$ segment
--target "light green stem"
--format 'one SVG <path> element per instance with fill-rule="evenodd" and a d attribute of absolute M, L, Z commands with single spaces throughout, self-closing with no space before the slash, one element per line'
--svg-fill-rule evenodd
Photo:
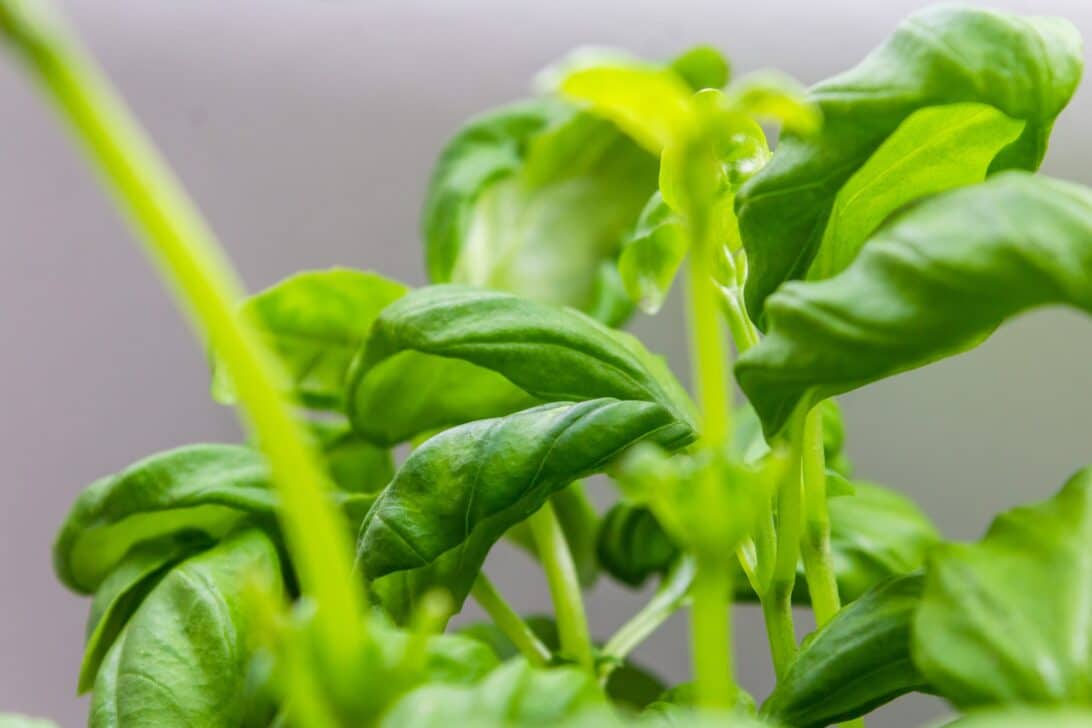
<path fill-rule="evenodd" d="M 278 511 L 301 585 L 317 605 L 323 653 L 345 665 L 362 637 L 363 596 L 351 569 L 351 550 L 343 522 L 327 497 L 329 482 L 278 384 L 286 379 L 277 361 L 268 353 L 256 332 L 235 314 L 244 292 L 228 261 L 191 201 L 110 85 L 70 32 L 53 16 L 47 0 L 0 0 L 0 40 L 6 39 L 26 63 L 40 87 L 56 107 L 189 318 L 199 337 L 217 351 L 237 388 L 243 417 L 270 465 L 281 506 Z"/>
<path fill-rule="evenodd" d="M 729 357 L 718 313 L 716 284 L 711 276 L 706 245 L 694 245 L 689 258 L 688 302 L 690 349 L 694 384 L 702 418 L 702 437 L 711 447 L 718 448 L 725 444 L 730 433 L 731 398 L 728 382 Z M 701 233 L 695 232 L 695 243 Z"/>
<path fill-rule="evenodd" d="M 691 613 L 691 646 L 695 669 L 697 704 L 705 709 L 729 709 L 736 703 L 736 689 L 733 678 L 731 642 L 731 611 L 727 606 L 731 600 L 732 590 L 731 575 L 723 561 L 699 557 L 693 585 L 691 589 L 692 600 Z"/>
<path fill-rule="evenodd" d="M 686 556 L 679 560 L 669 571 L 657 591 L 646 605 L 620 628 L 605 644 L 602 651 L 604 656 L 611 657 L 618 661 L 625 659 L 629 653 L 657 629 L 684 604 L 694 579 L 695 567 L 693 557 Z"/>
<path fill-rule="evenodd" d="M 496 625 L 531 664 L 540 667 L 549 664 L 551 653 L 514 609 L 507 602 L 484 573 L 480 571 L 473 585 L 471 593 L 474 598 L 490 617 Z"/>
<path fill-rule="evenodd" d="M 761 598 L 775 671 L 779 678 L 783 676 L 795 657 L 797 648 L 792 613 L 792 594 L 795 584 L 797 567 L 800 557 L 800 542 L 803 523 L 801 468 L 803 433 L 802 417 L 797 417 L 791 429 L 791 442 L 788 464 L 778 491 L 777 507 L 776 557 L 769 589 Z"/>
<path fill-rule="evenodd" d="M 554 606 L 562 652 L 589 672 L 594 672 L 594 661 L 590 636 L 577 570 L 560 524 L 551 504 L 548 500 L 539 510 L 528 519 L 540 561 L 546 575 Z"/>
<path fill-rule="evenodd" d="M 818 627 L 822 627 L 840 610 L 840 601 L 832 557 L 830 538 L 830 523 L 827 504 L 826 477 L 823 443 L 823 424 L 820 410 L 816 407 L 809 412 L 805 420 L 802 449 L 802 472 L 804 499 L 804 517 L 805 523 L 802 551 L 806 577 L 812 606 Z"/>
<path fill-rule="evenodd" d="M 693 369 L 693 378 L 702 417 L 702 443 L 716 456 L 731 436 L 731 399 L 727 376 L 729 359 L 719 316 L 716 285 L 712 275 L 712 242 L 709 238 L 710 229 L 705 211 L 696 210 L 689 216 L 691 241 L 688 287 L 690 350 Z M 737 695 L 732 666 L 731 604 L 732 600 L 731 577 L 724 563 L 707 555 L 699 555 L 691 595 L 691 648 L 700 705 L 712 708 L 725 708 L 733 706 Z M 704 470 L 701 476 L 709 479 L 701 490 L 712 494 L 719 485 L 718 456 L 710 458 L 711 467 Z"/>

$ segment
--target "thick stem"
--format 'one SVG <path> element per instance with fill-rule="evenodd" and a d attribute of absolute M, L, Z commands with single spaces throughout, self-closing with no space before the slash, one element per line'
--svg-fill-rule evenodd
<path fill-rule="evenodd" d="M 841 606 L 831 550 L 829 517 L 827 503 L 822 417 L 819 408 L 813 408 L 805 418 L 802 449 L 802 472 L 804 499 L 804 516 L 805 524 L 802 545 L 803 560 L 812 606 L 818 627 L 822 627 L 838 612 Z"/>
<path fill-rule="evenodd" d="M 699 557 L 693 585 L 691 589 L 692 600 L 691 613 L 691 646 L 694 663 L 698 706 L 709 709 L 729 709 L 735 704 L 736 689 L 732 675 L 731 629 L 729 604 L 732 592 L 731 575 L 724 563 L 715 559 Z"/>
<path fill-rule="evenodd" d="M 688 556 L 678 561 L 666 575 L 660 587 L 647 604 L 615 633 L 602 648 L 603 655 L 620 661 L 627 657 L 630 652 L 657 629 L 684 604 L 694 579 L 695 567 L 693 558 Z"/>
<path fill-rule="evenodd" d="M 511 607 L 484 573 L 480 571 L 473 585 L 471 593 L 474 598 L 490 617 L 496 625 L 532 665 L 544 666 L 549 663 L 551 656 L 550 652 L 516 611 Z"/>
<path fill-rule="evenodd" d="M 712 279 L 705 245 L 694 245 L 691 249 L 688 285 L 688 303 L 690 350 L 694 384 L 701 413 L 703 439 L 715 448 L 722 447 L 730 433 L 730 421 L 731 399 L 728 387 L 728 353 L 718 314 L 716 283 Z"/>
<path fill-rule="evenodd" d="M 551 504 L 547 502 L 527 520 L 535 541 L 539 558 L 546 575 L 554 606 L 562 652 L 590 672 L 594 672 L 594 661 L 590 636 L 578 575 L 572 556 L 560 525 Z"/>
<path fill-rule="evenodd" d="M 0 0 L 0 39 L 6 38 L 27 64 L 42 90 L 53 102 L 185 312 L 203 343 L 207 341 L 221 358 L 238 390 L 241 414 L 268 461 L 281 505 L 278 512 L 303 590 L 316 602 L 321 643 L 324 653 L 346 665 L 362 636 L 363 596 L 351 569 L 351 549 L 343 524 L 326 495 L 331 488 L 319 461 L 278 384 L 285 380 L 279 363 L 266 349 L 257 333 L 235 313 L 244 291 L 222 251 L 196 209 L 111 86 L 71 34 L 51 14 L 46 0 Z"/>

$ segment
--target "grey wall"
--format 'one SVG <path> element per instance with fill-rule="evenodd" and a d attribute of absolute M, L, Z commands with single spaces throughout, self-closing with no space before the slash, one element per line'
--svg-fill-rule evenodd
<path fill-rule="evenodd" d="M 467 115 L 523 94 L 531 73 L 576 44 L 614 44 L 660 58 L 701 40 L 726 49 L 740 70 L 774 64 L 809 82 L 846 67 L 887 34 L 901 16 L 924 4 L 913 0 L 767 0 L 763 2 L 555 0 L 549 2 L 384 0 L 331 2 L 276 0 L 70 0 L 63 4 L 207 214 L 246 279 L 255 289 L 297 269 L 337 264 L 371 268 L 412 283 L 424 282 L 415 223 L 426 176 L 443 141 Z M 73 696 L 87 603 L 57 585 L 50 568 L 50 539 L 77 492 L 93 479 L 153 451 L 194 441 L 236 438 L 232 415 L 207 401 L 205 358 L 48 112 L 5 57 L 0 68 L 0 584 L 0 707 L 55 717 L 66 727 L 84 722 L 85 704 Z M 1076 468 L 1092 459 L 1092 326 L 1081 316 L 1047 310 L 1027 316 L 970 354 L 845 397 L 851 447 L 862 475 L 903 488 L 917 498 L 951 538 L 974 538 L 998 509 L 1048 495 Z M 1059 124 L 1047 171 L 1090 184 L 1092 97 L 1086 87 Z M 503 551 L 490 561 L 489 569 L 520 608 L 543 608 L 549 600 L 537 573 L 518 555 Z M 742 682 L 761 696 L 770 678 L 759 617 L 743 609 L 737 624 Z M 677 618 L 642 650 L 640 657 L 678 679 L 686 670 L 685 622 Z M 659 318 L 637 322 L 638 331 L 685 373 L 684 343 L 676 304 Z M 1092 5 L 1086 0 L 996 0 L 994 7 L 1065 15 L 1092 37 Z M 606 633 L 638 605 L 634 596 L 603 586 L 592 599 L 592 624 Z M 878 726 L 915 726 L 942 709 L 932 701 L 912 698 L 886 710 Z"/>

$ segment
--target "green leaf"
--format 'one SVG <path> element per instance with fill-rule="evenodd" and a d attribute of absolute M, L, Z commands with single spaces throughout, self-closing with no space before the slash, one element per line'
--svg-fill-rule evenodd
<path fill-rule="evenodd" d="M 364 520 L 358 547 L 358 563 L 371 584 L 373 594 L 399 622 L 406 620 L 418 598 L 433 586 L 448 589 L 458 607 L 462 604 L 489 549 L 507 529 L 535 512 L 554 491 L 583 476 L 600 470 L 626 448 L 645 439 L 670 448 L 687 444 L 694 434 L 657 403 L 600 399 L 574 404 L 548 404 L 499 419 L 474 422 L 451 429 L 430 439 L 411 454 Z"/>
<path fill-rule="evenodd" d="M 738 381 L 759 414 L 768 438 L 781 431 L 794 408 L 805 398 L 824 398 L 963 351 L 981 342 L 1002 322 L 1033 307 L 1061 303 L 1092 312 L 1092 194 L 1083 187 L 1011 171 L 979 185 L 949 192 L 922 203 L 879 230 L 848 269 L 826 281 L 787 284 L 767 301 L 770 334 L 741 357 L 736 367 Z"/>
<path fill-rule="evenodd" d="M 1086 469 L 1074 476 L 1053 499 L 1039 504 L 1017 508 L 998 517 L 978 544 L 948 544 L 933 551 L 928 564 L 925 592 L 914 623 L 914 661 L 942 695 L 960 708 L 1013 703 L 1089 706 L 1092 702 L 1092 633 L 1087 628 L 1092 605 L 1092 501 L 1092 470 Z"/>
<path fill-rule="evenodd" d="M 869 482 L 840 480 L 840 476 L 828 472 L 828 504 L 831 526 L 830 538 L 833 564 L 842 603 L 853 602 L 876 586 L 893 577 L 904 576 L 924 568 L 929 550 L 941 540 L 932 523 L 910 499 L 890 489 Z M 792 597 L 794 603 L 807 604 L 809 600 L 806 580 L 801 566 Z M 741 573 L 735 580 L 737 599 L 751 601 L 758 599 Z M 835 483 L 847 492 L 835 495 Z"/>
<path fill-rule="evenodd" d="M 783 132 L 806 136 L 814 134 L 821 127 L 822 117 L 817 107 L 806 98 L 806 92 L 795 79 L 776 71 L 764 70 L 749 74 L 734 81 L 725 92 L 727 106 L 761 120 L 781 123 Z"/>
<path fill-rule="evenodd" d="M 331 422 L 315 421 L 308 424 L 318 439 L 321 452 L 332 480 L 340 490 L 350 493 L 375 494 L 389 483 L 394 473 L 393 457 L 390 450 L 377 446 L 356 433 L 347 422 Z"/>
<path fill-rule="evenodd" d="M 678 555 L 678 548 L 668 537 L 650 510 L 646 507 L 621 501 L 612 506 L 601 522 L 597 538 L 597 551 L 599 562 L 604 569 L 616 579 L 632 587 L 641 586 L 651 575 L 665 572 Z"/>
<path fill-rule="evenodd" d="M 741 190 L 736 205 L 751 270 L 746 289 L 747 307 L 756 321 L 764 320 L 766 298 L 788 279 L 805 278 L 824 238 L 830 214 L 842 189 L 913 112 L 929 107 L 970 102 L 988 105 L 1025 124 L 1019 137 L 995 156 L 988 171 L 1038 168 L 1054 121 L 1072 96 L 1080 77 L 1083 57 L 1079 35 L 1069 23 L 1055 18 L 1020 17 L 972 8 L 938 7 L 918 12 L 903 22 L 892 37 L 852 69 L 812 88 L 810 98 L 820 109 L 824 122 L 819 133 L 810 137 L 784 136 L 771 162 Z M 903 202 L 920 195 L 908 187 L 898 193 Z M 946 166 L 942 158 L 932 158 L 938 172 Z M 919 192 L 932 192 L 939 177 Z"/>
<path fill-rule="evenodd" d="M 603 695 L 592 676 L 574 668 L 534 669 L 520 658 L 500 666 L 480 683 L 473 686 L 427 685 L 412 691 L 399 700 L 380 722 L 381 728 L 447 728 L 453 725 L 506 725 L 551 726 L 584 710 L 603 705 Z"/>
<path fill-rule="evenodd" d="M 843 602 L 853 601 L 876 585 L 891 577 L 908 574 L 923 568 L 928 551 L 941 540 L 934 526 L 913 501 L 899 493 L 871 483 L 852 481 L 853 494 L 830 498 L 828 507 L 831 523 L 831 547 L 839 591 Z"/>
<path fill-rule="evenodd" d="M 661 193 L 657 192 L 648 202 L 639 217 L 634 231 L 626 238 L 619 258 L 618 267 L 626 292 L 646 313 L 655 314 L 662 307 L 677 272 L 684 259 L 689 246 L 689 239 L 681 218 L 664 203 Z"/>
<path fill-rule="evenodd" d="M 87 643 L 80 669 L 78 689 L 81 694 L 91 689 L 103 658 L 143 600 L 170 568 L 200 548 L 198 544 L 190 543 L 183 537 L 168 537 L 162 540 L 136 545 L 109 574 L 95 593 L 87 625 Z"/>
<path fill-rule="evenodd" d="M 948 724 L 944 728 L 1085 728 L 1092 724 L 1092 711 L 1076 708 L 1037 708 L 1024 706 L 973 713 Z"/>
<path fill-rule="evenodd" d="M 634 61 L 626 63 L 605 64 L 576 70 L 561 81 L 559 89 L 563 96 L 571 100 L 588 104 L 595 113 L 610 120 L 654 155 L 658 155 L 667 147 L 693 133 L 695 121 L 691 105 L 692 90 L 685 80 L 669 68 Z"/>
<path fill-rule="evenodd" d="M 351 372 L 349 388 L 350 415 L 357 430 L 377 442 L 389 444 L 450 425 L 504 414 L 537 401 L 577 401 L 602 397 L 658 402 L 686 423 L 691 419 L 689 399 L 661 361 L 652 357 L 634 338 L 609 329 L 581 313 L 526 300 L 509 294 L 448 285 L 428 287 L 412 293 L 382 312 Z M 442 390 L 426 383 L 430 378 L 445 385 Z M 407 410 L 394 406 L 408 400 L 412 406 Z M 426 402 L 422 390 L 432 395 Z"/>
<path fill-rule="evenodd" d="M 616 705 L 638 710 L 642 709 L 664 692 L 664 687 L 659 678 L 647 670 L 626 660 L 620 664 L 612 663 L 604 687 L 607 697 Z M 519 650 L 500 629 L 491 622 L 480 622 L 463 627 L 458 633 L 487 644 L 500 660 L 509 660 L 519 656 Z M 556 622 L 552 617 L 537 615 L 524 616 L 524 621 L 545 647 L 556 653 L 561 648 Z"/>
<path fill-rule="evenodd" d="M 617 318 L 624 301 L 604 302 L 599 270 L 604 262 L 613 263 L 623 232 L 631 227 L 645 201 L 656 188 L 656 160 L 608 122 L 555 101 L 545 100 L 510 106 L 471 122 L 451 141 L 439 160 L 430 185 L 423 217 L 430 280 L 437 283 L 454 282 L 514 292 L 531 299 L 597 311 Z"/>
<path fill-rule="evenodd" d="M 135 544 L 165 536 L 184 532 L 201 533 L 213 541 L 223 536 L 251 514 L 272 515 L 275 499 L 269 487 L 268 470 L 260 455 L 247 447 L 224 445 L 192 445 L 160 453 L 139 461 L 120 473 L 100 479 L 83 491 L 71 509 L 55 541 L 53 552 L 55 572 L 65 585 L 79 593 L 93 593 Z"/>
<path fill-rule="evenodd" d="M 53 548 L 54 570 L 61 581 L 76 592 L 88 594 L 98 591 L 103 582 L 135 545 L 158 540 L 179 539 L 184 543 L 204 545 L 214 542 L 246 520 L 275 531 L 276 494 L 271 490 L 268 467 L 263 457 L 252 448 L 234 445 L 196 444 L 165 451 L 138 461 L 116 475 L 104 477 L 91 484 L 77 498 L 58 533 Z M 336 492 L 333 497 L 350 521 L 358 523 L 374 499 L 374 492 Z M 344 458 L 353 462 L 353 469 L 362 465 L 357 453 L 343 453 L 336 447 L 326 452 L 330 463 L 339 465 L 342 476 L 346 473 Z M 377 491 L 386 481 L 369 481 L 368 485 Z"/>
<path fill-rule="evenodd" d="M 806 639 L 796 659 L 762 707 L 761 715 L 777 722 L 801 728 L 817 728 L 860 716 L 900 695 L 926 687 L 926 682 L 911 661 L 910 646 L 912 619 L 921 597 L 922 577 L 915 575 L 891 580 L 875 588 L 837 613 L 831 621 Z"/>
<path fill-rule="evenodd" d="M 339 410 L 343 408 L 345 376 L 352 358 L 363 342 L 374 319 L 384 307 L 405 294 L 406 286 L 373 273 L 337 268 L 324 271 L 312 271 L 296 274 L 251 297 L 242 305 L 240 315 L 247 317 L 263 332 L 270 348 L 280 356 L 290 376 L 290 391 L 302 403 L 310 408 Z M 234 390 L 221 365 L 216 363 L 213 374 L 212 395 L 219 402 L 230 405 L 236 403 Z"/>
<path fill-rule="evenodd" d="M 253 631 L 243 595 L 251 586 L 277 595 L 283 589 L 280 565 L 275 547 L 261 531 L 249 530 L 235 535 L 209 551 L 189 559 L 172 569 L 147 596 L 107 655 L 96 681 L 89 724 L 93 728 L 116 728 L 214 726 L 236 728 L 270 711 L 255 696 L 248 677 Z"/>
<path fill-rule="evenodd" d="M 823 427 L 824 457 L 828 470 L 844 478 L 852 477 L 852 464 L 845 450 L 845 432 L 841 409 L 834 398 L 824 400 L 817 405 L 821 411 Z M 769 452 L 769 446 L 765 439 L 762 429 L 762 425 L 755 410 L 748 402 L 734 409 L 733 418 L 734 426 L 732 452 L 744 462 L 755 463 Z M 831 486 L 838 487 L 844 483 L 833 484 L 828 477 L 828 490 Z"/>
<path fill-rule="evenodd" d="M 993 107 L 974 102 L 923 108 L 909 115 L 838 192 L 822 238 L 807 274 L 810 280 L 828 278 L 840 272 L 856 258 L 869 236 L 893 213 L 914 200 L 984 180 L 991 163 L 1003 148 L 1018 138 L 1024 126 L 1023 122 L 1011 119 Z"/>
<path fill-rule="evenodd" d="M 21 715 L 13 714 L 0 714 L 0 728 L 58 728 L 56 724 L 49 720 L 33 718 Z"/>

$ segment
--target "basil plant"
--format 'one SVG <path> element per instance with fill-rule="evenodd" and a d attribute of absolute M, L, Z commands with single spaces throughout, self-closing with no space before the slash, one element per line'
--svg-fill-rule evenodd
<path fill-rule="evenodd" d="M 236 408 L 251 437 L 243 444 L 201 443 L 151 455 L 88 484 L 59 528 L 53 555 L 57 578 L 90 601 L 84 656 L 72 688 L 91 695 L 89 723 L 97 728 L 284 726 L 535 726 L 690 725 L 806 728 L 862 724 L 869 711 L 911 692 L 939 695 L 959 714 L 952 726 L 1036 728 L 1092 726 L 1092 470 L 1078 470 L 1053 499 L 1002 513 L 978 543 L 949 543 L 905 494 L 854 474 L 835 396 L 975 347 L 1011 317 L 1050 303 L 1092 312 L 1092 189 L 1037 174 L 1055 121 L 1076 90 L 1082 68 L 1081 38 L 1065 20 L 945 6 L 913 14 L 859 64 L 808 89 L 772 70 L 733 76 L 723 55 L 704 46 L 655 62 L 608 50 L 575 53 L 541 74 L 534 96 L 468 120 L 441 152 L 422 204 L 421 243 L 431 284 L 414 288 L 374 272 L 340 268 L 302 272 L 248 297 L 208 228 L 101 72 L 43 0 L 0 0 L 0 39 L 57 109 L 210 354 L 212 398 Z M 694 384 L 689 393 L 657 354 L 620 328 L 638 310 L 655 315 L 683 267 Z M 740 601 L 760 604 L 777 682 L 770 695 L 748 695 L 735 682 L 730 613 Z M 482 566 L 503 539 L 523 549 L 550 588 L 552 617 L 518 615 Z M 690 613 L 692 675 L 679 685 L 630 659 L 631 652 L 680 609 Z M 583 600 L 598 578 L 653 590 L 647 605 L 610 634 L 590 634 Z M 616 497 L 605 513 L 592 506 L 582 481 L 604 473 Z M 793 605 L 809 606 L 819 627 L 798 643 Z M 490 620 L 455 629 L 448 624 L 470 599 Z M 0 719 L 4 727 L 47 725 L 12 715 Z M 733 377 L 747 400 L 733 403 Z"/>

